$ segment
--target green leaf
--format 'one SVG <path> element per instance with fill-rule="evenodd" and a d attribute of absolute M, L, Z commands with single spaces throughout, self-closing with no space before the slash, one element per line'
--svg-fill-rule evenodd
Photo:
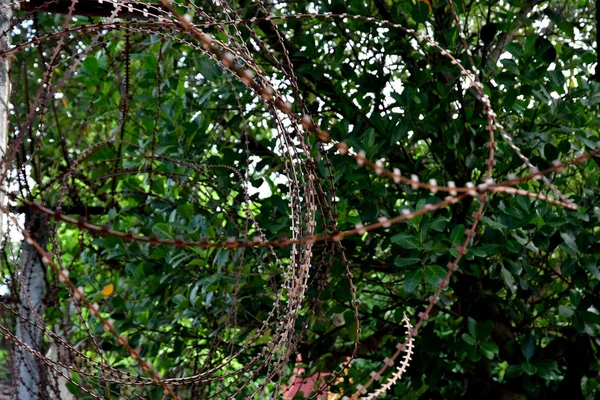
<path fill-rule="evenodd" d="M 435 231 L 439 232 L 443 232 L 445 229 L 447 221 L 446 218 L 442 217 L 438 217 L 430 223 L 429 228 Z"/>
<path fill-rule="evenodd" d="M 498 354 L 499 349 L 496 343 L 492 342 L 481 342 L 480 344 L 480 348 L 484 356 L 489 359 L 493 359 L 496 354 Z"/>
<path fill-rule="evenodd" d="M 501 268 L 501 273 L 506 285 L 511 291 L 514 295 L 515 292 L 516 294 L 517 288 L 515 284 L 515 281 L 511 273 L 504 267 Z"/>
<path fill-rule="evenodd" d="M 567 36 L 567 37 L 572 38 L 574 37 L 574 25 L 569 22 L 565 20 L 561 20 L 557 25 L 560 30 L 564 32 Z"/>
<path fill-rule="evenodd" d="M 178 309 L 182 310 L 188 307 L 189 306 L 189 302 L 187 298 L 182 294 L 178 294 L 173 297 L 172 301 L 176 304 Z"/>
<path fill-rule="evenodd" d="M 392 129 L 392 133 L 390 137 L 390 145 L 395 146 L 398 141 L 406 136 L 409 129 L 408 126 L 409 126 L 406 120 L 402 120 L 401 122 Z"/>
<path fill-rule="evenodd" d="M 577 308 L 580 305 L 581 301 L 581 293 L 574 289 L 569 292 L 569 299 L 573 306 Z"/>
<path fill-rule="evenodd" d="M 414 237 L 406 233 L 400 233 L 396 235 L 395 235 L 390 239 L 392 243 L 396 244 L 406 249 L 414 249 L 419 247 L 418 243 Z"/>
<path fill-rule="evenodd" d="M 420 262 L 422 260 L 418 258 L 410 258 L 400 257 L 400 256 L 395 259 L 394 265 L 398 267 L 403 267 L 416 264 Z"/>
<path fill-rule="evenodd" d="M 465 162 L 466 166 L 470 169 L 474 169 L 478 166 L 479 162 L 477 158 L 477 157 L 472 154 L 469 154 L 466 159 Z"/>
<path fill-rule="evenodd" d="M 198 71 L 206 80 L 210 81 L 214 81 L 216 78 L 218 73 L 214 64 L 214 63 L 207 59 L 203 59 L 199 61 L 198 66 Z"/>
<path fill-rule="evenodd" d="M 573 316 L 574 312 L 574 310 L 567 306 L 561 305 L 558 307 L 558 311 L 560 315 L 566 318 L 569 318 Z"/>
<path fill-rule="evenodd" d="M 561 234 L 560 235 L 568 249 L 574 254 L 575 254 L 579 251 L 575 238 L 572 234 L 568 232 L 563 231 L 559 233 Z"/>
<path fill-rule="evenodd" d="M 346 329 L 349 339 L 353 341 L 355 340 L 357 333 L 357 328 L 356 321 L 354 316 L 354 312 L 352 310 L 348 310 L 343 314 L 344 322 L 345 320 Z"/>
<path fill-rule="evenodd" d="M 96 57 L 86 57 L 82 64 L 81 69 L 81 71 L 88 75 L 92 77 L 97 77 L 99 74 L 99 65 L 98 61 Z"/>
<path fill-rule="evenodd" d="M 535 44 L 536 56 L 538 57 L 546 63 L 549 64 L 555 61 L 557 55 L 556 50 L 550 41 L 546 38 L 540 36 L 536 38 Z"/>
<path fill-rule="evenodd" d="M 197 282 L 192 289 L 190 293 L 190 303 L 193 307 L 195 305 L 197 297 L 197 293 L 200 286 L 201 285 Z"/>
<path fill-rule="evenodd" d="M 573 259 L 566 259 L 568 260 L 564 260 L 562 264 L 560 265 L 560 269 L 563 274 L 568 276 L 574 274 L 577 270 L 577 262 Z"/>
<path fill-rule="evenodd" d="M 177 210 L 178 214 L 187 219 L 191 219 L 193 217 L 194 213 L 194 207 L 190 204 L 183 204 L 179 206 L 178 205 Z"/>
<path fill-rule="evenodd" d="M 585 311 L 581 312 L 581 317 L 586 323 L 599 326 L 600 328 L 600 315 L 590 311 Z"/>
<path fill-rule="evenodd" d="M 521 251 L 522 247 L 517 241 L 513 239 L 509 239 L 505 244 L 507 249 L 509 252 L 517 254 L 518 253 Z"/>
<path fill-rule="evenodd" d="M 230 251 L 227 249 L 218 249 L 215 255 L 214 263 L 217 267 L 222 268 L 228 262 L 229 258 Z"/>
<path fill-rule="evenodd" d="M 506 376 L 506 377 L 510 379 L 518 377 L 522 375 L 523 371 L 523 369 L 521 365 L 512 365 L 507 369 Z"/>
<path fill-rule="evenodd" d="M 171 232 L 171 227 L 169 224 L 165 223 L 156 223 L 152 228 L 152 232 L 156 234 L 159 238 L 168 239 L 173 239 L 173 236 Z"/>
<path fill-rule="evenodd" d="M 521 364 L 521 366 L 522 370 L 527 374 L 531 376 L 532 375 L 534 375 L 537 371 L 537 367 L 536 367 L 528 362 Z"/>
<path fill-rule="evenodd" d="M 522 353 L 526 360 L 530 360 L 533 356 L 535 352 L 535 342 L 533 336 L 530 336 L 525 339 L 521 345 L 521 349 Z"/>
<path fill-rule="evenodd" d="M 429 13 L 429 7 L 425 2 L 421 1 L 417 1 L 413 6 L 411 15 L 414 21 L 418 23 L 423 23 L 427 21 Z"/>
<path fill-rule="evenodd" d="M 467 351 L 467 355 L 470 361 L 475 362 L 479 361 L 482 357 L 482 355 L 478 348 L 476 347 L 469 347 Z"/>
<path fill-rule="evenodd" d="M 487 245 L 472 247 L 470 250 L 471 253 L 478 257 L 482 257 L 484 258 L 490 256 L 492 256 L 499 253 L 503 248 L 501 245 L 491 244 L 485 244 Z"/>
<path fill-rule="evenodd" d="M 409 293 L 412 293 L 420 283 L 422 281 L 423 277 L 423 271 L 422 269 L 418 269 L 407 274 L 405 279 L 404 282 L 404 290 Z"/>
<path fill-rule="evenodd" d="M 467 323 L 469 333 L 474 337 L 477 337 L 477 324 L 476 320 L 471 317 L 469 317 Z"/>
<path fill-rule="evenodd" d="M 468 344 L 472 346 L 474 346 L 476 342 L 476 340 L 470 335 L 466 333 L 463 333 L 461 337 L 462 337 L 463 341 L 464 341 Z"/>
<path fill-rule="evenodd" d="M 376 202 L 372 201 L 366 201 L 360 213 L 361 217 L 364 222 L 369 222 L 375 220 L 378 214 L 378 208 Z"/>
<path fill-rule="evenodd" d="M 150 395 L 150 400 L 159 400 L 164 398 L 164 389 L 161 387 L 157 387 L 153 389 Z"/>
<path fill-rule="evenodd" d="M 430 265 L 425 267 L 425 277 L 428 282 L 434 286 L 438 286 L 440 280 L 446 276 L 447 271 L 441 267 L 437 265 Z"/>
<path fill-rule="evenodd" d="M 479 323 L 478 323 L 476 331 L 476 335 L 477 339 L 482 340 L 484 340 L 488 338 L 491 334 L 493 330 L 494 326 L 493 322 L 491 320 L 487 320 L 487 321 Z"/>
<path fill-rule="evenodd" d="M 373 128 L 369 128 L 362 134 L 363 140 L 363 147 L 367 152 L 375 150 L 373 147 L 374 147 L 375 141 L 375 132 Z"/>
<path fill-rule="evenodd" d="M 559 371 L 557 362 L 553 360 L 547 359 L 539 359 L 533 362 L 533 364 L 537 369 L 537 376 L 541 377 L 548 380 L 555 379 Z"/>
<path fill-rule="evenodd" d="M 505 50 L 512 54 L 515 58 L 519 59 L 520 58 L 524 55 L 524 51 L 522 46 L 520 43 L 516 42 L 512 42 L 505 46 Z"/>
<path fill-rule="evenodd" d="M 584 266 L 585 268 L 595 279 L 600 280 L 600 272 L 593 257 L 589 257 L 591 258 L 587 258 L 584 262 Z"/>
<path fill-rule="evenodd" d="M 505 229 L 509 227 L 495 220 L 488 217 L 483 217 L 483 222 L 495 229 Z"/>
<path fill-rule="evenodd" d="M 76 396 L 78 396 L 80 395 L 80 391 L 79 386 L 76 385 L 70 382 L 66 382 L 66 387 L 70 393 Z"/>
<path fill-rule="evenodd" d="M 452 246 L 455 246 L 459 244 L 463 239 L 464 238 L 465 226 L 461 224 L 457 224 L 453 229 L 449 237 L 449 239 L 452 244 Z"/>
<path fill-rule="evenodd" d="M 342 301 L 347 302 L 352 300 L 350 285 L 348 281 L 349 280 L 344 279 L 337 284 L 335 286 L 334 291 L 336 298 Z"/>

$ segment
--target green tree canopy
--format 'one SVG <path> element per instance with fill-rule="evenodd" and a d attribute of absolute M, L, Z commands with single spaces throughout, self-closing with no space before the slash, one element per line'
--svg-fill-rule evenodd
<path fill-rule="evenodd" d="M 57 398 L 63 379 L 74 398 L 291 398 L 295 368 L 304 367 L 303 377 L 322 374 L 320 389 L 337 399 L 375 392 L 388 399 L 518 398 L 595 399 L 599 390 L 600 269 L 600 168 L 598 122 L 599 85 L 596 77 L 595 6 L 590 1 L 520 0 L 395 0 L 308 2 L 151 2 L 32 1 L 17 11 L 4 35 L 13 41 L 0 54 L 11 61 L 10 135 L 2 181 L 10 200 L 3 210 L 9 220 L 2 267 L 7 284 L 1 327 L 11 350 L 13 365 L 19 365 L 19 325 L 44 333 L 35 360 L 42 366 L 39 398 Z M 35 250 L 46 265 L 43 306 L 35 312 L 27 301 L 26 256 Z M 388 389 L 386 385 L 413 342 L 412 361 L 401 379 Z"/>

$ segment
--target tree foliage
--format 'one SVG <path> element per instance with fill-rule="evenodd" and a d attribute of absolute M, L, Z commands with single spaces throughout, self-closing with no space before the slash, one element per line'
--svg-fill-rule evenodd
<path fill-rule="evenodd" d="M 44 214 L 52 236 L 41 254 L 47 261 L 44 355 L 52 344 L 66 351 L 68 389 L 79 398 L 161 398 L 171 390 L 182 399 L 282 396 L 299 358 L 307 375 L 326 373 L 330 393 L 353 396 L 406 340 L 405 313 L 417 328 L 413 360 L 404 377 L 380 398 L 595 398 L 599 389 L 600 269 L 598 118 L 599 85 L 594 79 L 594 5 L 587 1 L 334 1 L 176 3 L 151 7 L 148 19 L 118 19 L 119 5 L 106 18 L 26 12 L 17 13 L 11 28 L 13 46 L 1 53 L 12 58 L 11 137 L 4 161 L 9 168 L 4 185 L 11 194 L 10 215 Z M 10 223 L 3 266 L 12 298 L 18 298 L 21 247 L 10 232 L 24 230 Z M 11 332 L 18 317 L 3 305 L 3 332 Z"/>

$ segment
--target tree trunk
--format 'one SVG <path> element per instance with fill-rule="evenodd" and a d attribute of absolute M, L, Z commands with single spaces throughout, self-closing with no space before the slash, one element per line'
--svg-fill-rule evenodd
<path fill-rule="evenodd" d="M 6 157 L 6 153 L 8 133 L 8 109 L 10 85 L 10 78 L 9 74 L 10 64 L 10 58 L 6 54 L 4 58 L 0 58 L 0 157 L 5 163 Z M 10 6 L 12 0 L 0 0 L 0 51 L 8 50 L 10 46 L 10 33 L 5 34 L 10 28 L 10 20 L 12 16 L 12 10 Z M 2 240 L 4 229 L 4 214 L 0 212 L 0 240 Z M 4 205 L 5 194 L 0 191 L 0 204 Z M 0 172 L 9 167 L 8 165 L 2 165 Z M 4 182 L 0 182 L 0 186 L 4 186 Z"/>
<path fill-rule="evenodd" d="M 41 257 L 33 245 L 24 240 L 22 244 L 19 275 L 20 287 L 18 310 L 20 316 L 28 319 L 30 322 L 19 319 L 17 323 L 16 336 L 21 343 L 38 352 L 42 353 L 44 333 L 40 328 L 44 325 L 42 320 L 44 309 L 43 301 L 46 269 Z M 23 400 L 44 398 L 45 388 L 44 370 L 42 365 L 42 361 L 22 346 L 17 345 L 14 352 L 15 387 L 14 400 Z M 25 228 L 30 232 L 41 247 L 46 248 L 49 234 L 46 217 L 42 214 L 30 210 L 26 214 Z"/>

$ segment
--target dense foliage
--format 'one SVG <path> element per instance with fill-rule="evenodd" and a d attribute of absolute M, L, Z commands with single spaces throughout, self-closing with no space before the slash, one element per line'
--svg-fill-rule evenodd
<path fill-rule="evenodd" d="M 307 114 L 336 141 L 344 141 L 356 152 L 364 150 L 366 158 L 425 182 L 482 183 L 487 167 L 489 134 L 482 104 L 448 57 L 399 28 L 370 21 L 330 15 L 266 20 L 261 17 L 319 13 L 345 13 L 389 21 L 429 36 L 469 68 L 469 60 L 450 8 L 445 1 L 336 0 L 329 2 L 216 3 L 177 6 L 193 23 L 238 54 L 234 63 L 256 66 L 256 81 L 269 82 L 289 103 L 298 120 L 291 119 L 251 89 L 174 19 L 100 22 L 100 18 L 23 13 L 13 34 L 11 120 L 15 160 L 8 186 L 17 193 L 14 210 L 36 199 L 51 209 L 108 229 L 100 234 L 85 226 L 47 218 L 53 233 L 47 247 L 54 261 L 100 310 L 155 369 L 167 379 L 203 374 L 212 378 L 174 388 L 181 398 L 244 398 L 264 389 L 259 398 L 276 393 L 276 386 L 288 383 L 298 353 L 308 374 L 337 371 L 353 355 L 355 339 L 359 341 L 354 360 L 329 391 L 351 395 L 404 339 L 403 315 L 416 322 L 466 237 L 480 201 L 471 198 L 384 228 L 312 245 L 220 248 L 161 244 L 161 240 L 232 244 L 257 237 L 272 241 L 313 234 L 308 216 L 315 209 L 314 236 L 344 231 L 440 202 L 448 193 L 417 189 L 379 174 L 301 128 L 300 117 Z M 600 281 L 600 157 L 547 174 L 552 183 L 580 207 L 575 211 L 524 196 L 491 193 L 472 243 L 415 341 L 415 355 L 407 373 L 385 398 L 595 398 L 599 390 Z M 479 77 L 501 124 L 525 157 L 540 170 L 596 149 L 600 85 L 594 80 L 594 6 L 590 1 L 458 0 L 453 2 Z M 144 372 L 85 306 L 74 310 L 73 294 L 49 268 L 45 324 L 65 328 L 59 333 L 91 357 L 125 371 Z M 493 181 L 529 176 L 531 172 L 507 142 L 498 135 Z M 131 398 L 123 383 L 91 384 L 94 378 L 77 375 L 68 386 L 80 398 L 87 398 L 77 385 L 88 385 L 102 398 Z M 542 180 L 529 179 L 516 185 L 527 191 L 555 196 Z M 7 245 L 6 275 L 14 276 L 18 245 Z M 306 278 L 306 290 L 296 305 L 294 291 L 281 283 Z M 278 341 L 278 321 L 291 323 L 290 340 Z M 309 276 L 288 276 L 288 269 L 310 262 Z M 139 392 L 142 397 L 161 398 L 163 389 L 159 386 Z M 291 261 L 296 250 L 312 252 L 307 260 Z M 128 234 L 150 238 L 156 244 L 129 240 Z M 274 309 L 268 327 L 260 329 Z"/>

